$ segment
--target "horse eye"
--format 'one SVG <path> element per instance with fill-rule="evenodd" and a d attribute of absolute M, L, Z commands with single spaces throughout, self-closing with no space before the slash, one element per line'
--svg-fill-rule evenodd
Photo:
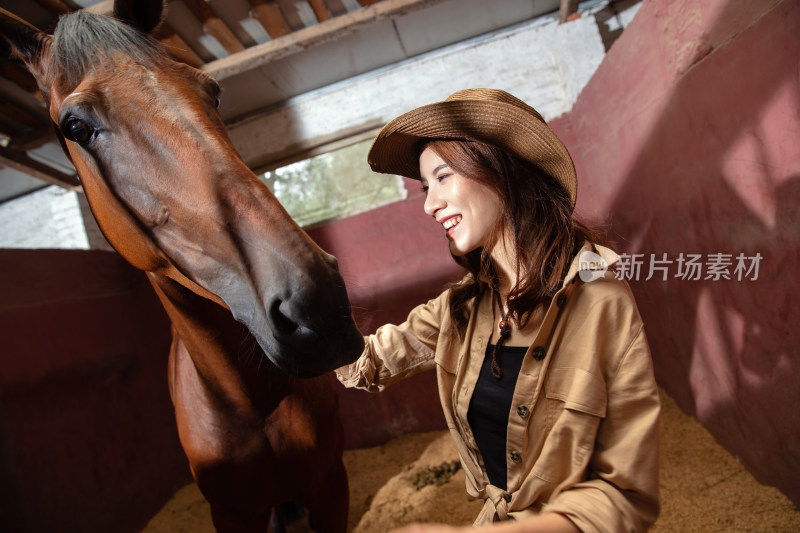
<path fill-rule="evenodd" d="M 84 146 L 91 142 L 95 136 L 95 130 L 89 125 L 79 119 L 74 118 L 67 121 L 62 129 L 62 132 L 67 139 Z"/>
<path fill-rule="evenodd" d="M 214 102 L 215 108 L 219 108 L 221 102 L 221 98 L 222 88 L 215 81 L 210 88 L 210 92 Z"/>

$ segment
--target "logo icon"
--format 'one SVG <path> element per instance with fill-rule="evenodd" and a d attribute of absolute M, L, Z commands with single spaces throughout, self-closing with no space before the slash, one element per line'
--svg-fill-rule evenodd
<path fill-rule="evenodd" d="M 591 251 L 583 251 L 579 256 L 579 271 L 578 273 L 582 281 L 588 283 L 604 277 L 609 265 L 606 260 L 596 253 Z"/>

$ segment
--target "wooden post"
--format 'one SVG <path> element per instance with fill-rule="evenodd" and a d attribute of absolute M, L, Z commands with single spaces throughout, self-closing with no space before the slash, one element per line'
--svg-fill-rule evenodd
<path fill-rule="evenodd" d="M 559 12 L 559 23 L 562 24 L 568 21 L 569 17 L 578 11 L 579 0 L 561 0 Z"/>
<path fill-rule="evenodd" d="M 276 0 L 250 0 L 251 8 L 252 6 L 251 15 L 262 24 L 268 35 L 273 39 L 290 34 L 291 30 L 286 21 Z"/>

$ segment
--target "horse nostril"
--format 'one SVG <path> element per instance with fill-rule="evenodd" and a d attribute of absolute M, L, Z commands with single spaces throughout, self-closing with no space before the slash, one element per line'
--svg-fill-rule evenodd
<path fill-rule="evenodd" d="M 281 308 L 284 302 L 279 299 L 275 299 L 271 305 L 269 311 L 269 316 L 274 328 L 276 334 L 283 335 L 290 335 L 298 329 L 299 325 L 282 311 Z"/>

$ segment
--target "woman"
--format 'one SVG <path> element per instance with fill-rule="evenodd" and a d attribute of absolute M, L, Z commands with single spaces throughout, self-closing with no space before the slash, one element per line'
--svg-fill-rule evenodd
<path fill-rule="evenodd" d="M 377 136 L 368 155 L 373 170 L 419 179 L 426 194 L 424 211 L 441 223 L 448 236 L 451 254 L 470 273 L 438 297 L 414 309 L 402 325 L 385 325 L 372 334 L 360 359 L 336 372 L 344 385 L 376 391 L 413 374 L 436 368 L 441 405 L 464 467 L 468 494 L 486 500 L 475 527 L 514 519 L 495 528 L 502 531 L 644 532 L 658 515 L 658 436 L 659 398 L 641 320 L 628 285 L 604 269 L 616 260 L 614 252 L 596 244 L 599 237 L 572 219 L 576 195 L 576 171 L 566 148 L 535 110 L 502 90 L 470 89 L 452 94 L 447 100 L 413 110 L 388 123 Z M 448 530 L 439 526 L 414 526 L 417 531 Z"/>

